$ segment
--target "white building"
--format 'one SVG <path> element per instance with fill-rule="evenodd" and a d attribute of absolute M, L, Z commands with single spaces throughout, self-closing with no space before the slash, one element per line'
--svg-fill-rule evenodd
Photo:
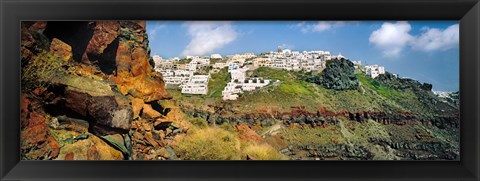
<path fill-rule="evenodd" d="M 208 90 L 208 82 L 209 78 L 208 75 L 193 75 L 188 83 L 184 84 L 181 85 L 182 90 L 181 93 L 186 94 L 203 94 L 203 95 L 207 94 Z"/>
<path fill-rule="evenodd" d="M 355 69 L 356 67 L 357 69 L 361 67 L 362 65 L 361 61 L 351 61 L 354 65 Z"/>
<path fill-rule="evenodd" d="M 228 65 L 228 72 L 232 72 L 230 71 L 238 69 L 240 68 L 239 64 L 235 63 L 231 63 L 229 64 Z"/>
<path fill-rule="evenodd" d="M 163 77 L 169 77 L 174 76 L 174 71 L 171 69 L 166 69 L 164 70 L 159 70 L 160 74 L 161 73 Z"/>
<path fill-rule="evenodd" d="M 187 64 L 187 70 L 194 72 L 198 69 L 197 68 L 198 63 L 193 61 L 191 61 L 191 62 Z"/>
<path fill-rule="evenodd" d="M 371 78 L 375 78 L 379 76 L 381 74 L 385 74 L 385 70 L 383 66 L 375 65 L 368 65 L 370 66 L 365 66 L 366 71 L 366 75 L 372 76 L 371 77 Z"/>
<path fill-rule="evenodd" d="M 212 59 L 220 59 L 223 57 L 219 54 L 213 54 L 209 57 Z"/>
<path fill-rule="evenodd" d="M 246 79 L 243 81 L 242 88 L 243 91 L 251 91 L 262 88 L 270 83 L 270 80 L 266 79 L 265 81 L 263 78 L 248 78 L 250 79 Z"/>
<path fill-rule="evenodd" d="M 222 92 L 223 101 L 224 100 L 235 100 L 238 98 L 238 94 L 244 92 L 241 90 L 242 84 L 241 82 L 233 82 L 234 81 L 227 83 L 227 84 Z"/>
<path fill-rule="evenodd" d="M 213 67 L 214 68 L 221 69 L 226 67 L 228 65 L 226 63 L 218 62 L 214 64 Z"/>
<path fill-rule="evenodd" d="M 209 65 L 210 63 L 210 58 L 206 57 L 201 57 L 195 56 L 192 60 L 192 62 L 196 62 L 198 64 L 205 65 Z"/>

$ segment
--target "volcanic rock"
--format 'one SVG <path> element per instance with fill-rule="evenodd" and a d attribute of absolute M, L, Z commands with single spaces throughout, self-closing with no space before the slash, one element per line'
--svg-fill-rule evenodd
<path fill-rule="evenodd" d="M 51 43 L 50 46 L 50 52 L 51 54 L 60 58 L 64 61 L 68 61 L 72 58 L 73 54 L 72 55 L 72 50 L 71 46 L 65 43 L 58 39 L 54 38 Z"/>

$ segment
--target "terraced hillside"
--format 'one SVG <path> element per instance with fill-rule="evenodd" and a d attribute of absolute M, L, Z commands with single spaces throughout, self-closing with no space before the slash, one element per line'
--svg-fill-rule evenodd
<path fill-rule="evenodd" d="M 248 124 L 250 128 L 263 138 L 264 142 L 274 147 L 284 155 L 288 155 L 290 159 L 405 159 L 458 159 L 459 147 L 459 113 L 456 105 L 443 101 L 432 93 L 430 84 L 422 84 L 414 80 L 398 78 L 389 73 L 380 76 L 374 79 L 367 76 L 359 70 L 350 73 L 355 76 L 348 81 L 358 81 L 357 88 L 341 90 L 330 89 L 319 83 L 326 71 L 310 73 L 290 71 L 261 67 L 247 72 L 250 77 L 261 77 L 273 80 L 280 80 L 278 84 L 259 90 L 242 94 L 236 101 L 225 101 L 209 96 L 219 88 L 211 90 L 207 96 L 186 96 L 174 91 L 170 91 L 174 95 L 173 102 L 189 116 L 201 118 L 211 125 L 233 125 Z M 212 82 L 217 82 L 228 79 L 228 75 L 220 73 L 212 76 Z M 329 63 L 334 64 L 349 60 L 336 60 Z"/>

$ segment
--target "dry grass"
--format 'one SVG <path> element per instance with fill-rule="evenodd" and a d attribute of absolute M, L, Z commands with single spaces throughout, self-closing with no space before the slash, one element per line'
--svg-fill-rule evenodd
<path fill-rule="evenodd" d="M 42 52 L 34 59 L 30 60 L 26 66 L 22 68 L 21 80 L 22 90 L 25 91 L 31 90 L 38 87 L 43 87 L 47 86 L 49 81 L 53 78 L 57 72 L 62 66 L 65 63 L 59 58 L 46 52 Z"/>
<path fill-rule="evenodd" d="M 181 158 L 185 160 L 239 160 L 241 153 L 240 147 L 241 143 L 237 135 L 219 128 L 210 127 L 203 129 L 198 129 L 191 132 L 191 133 L 180 139 L 174 149 Z"/>
<path fill-rule="evenodd" d="M 280 153 L 274 148 L 271 146 L 267 144 L 257 144 L 259 145 L 253 144 L 246 146 L 242 151 L 245 159 L 247 155 L 248 155 L 252 157 L 257 160 L 284 160 L 288 159 L 288 157 Z"/>

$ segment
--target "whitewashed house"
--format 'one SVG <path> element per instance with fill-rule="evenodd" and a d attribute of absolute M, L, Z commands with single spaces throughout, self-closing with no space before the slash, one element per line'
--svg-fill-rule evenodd
<path fill-rule="evenodd" d="M 383 66 L 375 65 L 368 65 L 370 66 L 365 66 L 366 71 L 366 75 L 368 75 L 372 78 L 376 78 L 377 77 L 381 74 L 385 74 L 385 70 Z"/>
<path fill-rule="evenodd" d="M 195 72 L 197 69 L 197 67 L 198 63 L 193 61 L 191 61 L 191 62 L 187 64 L 187 70 Z"/>
<path fill-rule="evenodd" d="M 242 83 L 240 82 L 236 82 L 232 81 L 228 83 L 227 84 L 222 92 L 222 99 L 225 100 L 235 100 L 239 97 L 238 96 L 239 93 L 243 93 L 241 89 L 242 85 Z"/>
<path fill-rule="evenodd" d="M 270 80 L 265 80 L 262 78 L 248 78 L 250 79 L 245 79 L 242 85 L 242 90 L 245 91 L 251 91 L 262 88 L 270 83 Z"/>
<path fill-rule="evenodd" d="M 240 69 L 235 69 L 230 71 L 231 79 L 233 81 L 237 80 L 241 82 L 245 80 L 246 78 L 246 71 L 249 69 L 238 68 Z"/>
<path fill-rule="evenodd" d="M 207 94 L 208 90 L 208 79 L 209 79 L 208 75 L 193 75 L 188 83 L 184 84 L 181 85 L 182 90 L 181 93 L 186 94 L 203 94 L 203 95 Z"/>

